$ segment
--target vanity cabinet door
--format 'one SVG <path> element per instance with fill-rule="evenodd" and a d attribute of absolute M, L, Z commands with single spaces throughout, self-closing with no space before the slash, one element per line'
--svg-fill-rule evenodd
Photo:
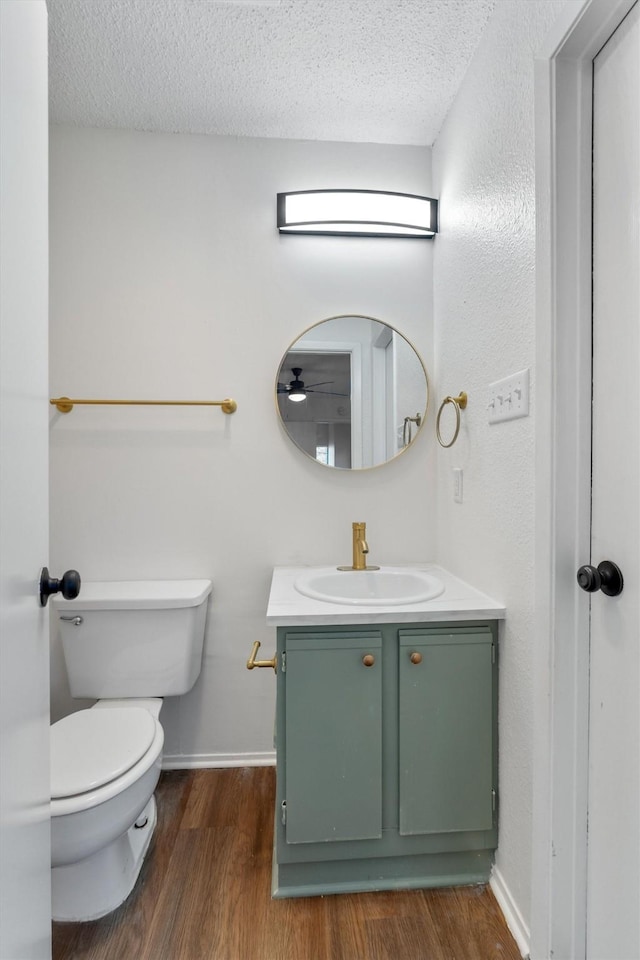
<path fill-rule="evenodd" d="M 334 629 L 330 632 L 296 634 L 289 631 L 285 637 L 285 672 L 282 676 L 285 690 L 285 718 L 284 722 L 286 762 L 285 783 L 286 810 L 284 814 L 286 841 L 290 844 L 379 838 L 382 834 L 382 637 L 379 631 L 353 632 Z"/>
<path fill-rule="evenodd" d="M 494 690 L 496 674 L 493 635 L 488 626 L 466 627 L 399 630 L 399 831 L 401 835 L 492 830 L 495 799 L 495 709 Z"/>

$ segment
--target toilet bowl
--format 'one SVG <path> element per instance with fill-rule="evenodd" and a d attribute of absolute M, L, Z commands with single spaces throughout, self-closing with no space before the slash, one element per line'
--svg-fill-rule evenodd
<path fill-rule="evenodd" d="M 117 908 L 133 890 L 151 840 L 157 819 L 154 791 L 161 772 L 164 732 L 159 719 L 164 695 L 180 695 L 192 687 L 201 669 L 206 600 L 211 590 L 211 581 L 182 581 L 96 584 L 83 584 L 84 598 L 56 603 L 72 695 L 77 696 L 103 696 L 92 707 L 66 716 L 51 726 L 51 818 L 52 914 L 54 920 L 81 921 L 96 919 Z"/>
<path fill-rule="evenodd" d="M 150 842 L 156 820 L 154 792 L 161 770 L 164 733 L 158 718 L 162 700 L 100 701 L 92 708 L 72 714 L 51 727 L 51 765 L 52 787 L 51 812 L 52 888 L 52 913 L 55 920 L 90 920 L 102 916 L 119 906 L 133 889 Z"/>

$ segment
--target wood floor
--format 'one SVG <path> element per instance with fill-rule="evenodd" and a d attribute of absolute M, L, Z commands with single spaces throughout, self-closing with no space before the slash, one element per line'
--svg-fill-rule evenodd
<path fill-rule="evenodd" d="M 488 886 L 426 891 L 401 891 L 272 901 L 270 896 L 275 772 L 273 768 L 232 769 L 169 772 L 162 775 L 157 792 L 159 818 L 155 836 L 137 886 L 125 904 L 104 919 L 83 924 L 53 923 L 53 960 L 287 960 L 519 960 L 520 955 Z"/>

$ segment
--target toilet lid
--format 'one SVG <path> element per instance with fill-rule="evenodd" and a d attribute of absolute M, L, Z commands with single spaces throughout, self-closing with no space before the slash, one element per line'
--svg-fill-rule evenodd
<path fill-rule="evenodd" d="M 90 791 L 108 783 L 125 773 L 144 756 L 153 742 L 157 724 L 151 713 L 140 707 L 79 710 L 51 725 L 51 798 L 69 797 Z"/>

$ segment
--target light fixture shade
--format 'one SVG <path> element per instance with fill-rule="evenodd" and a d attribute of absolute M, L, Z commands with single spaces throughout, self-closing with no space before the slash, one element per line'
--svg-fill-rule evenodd
<path fill-rule="evenodd" d="M 368 190 L 324 189 L 312 191 L 300 191 L 277 194 L 277 226 L 281 233 L 371 237 L 432 238 L 438 230 L 436 199 L 409 194 Z"/>

